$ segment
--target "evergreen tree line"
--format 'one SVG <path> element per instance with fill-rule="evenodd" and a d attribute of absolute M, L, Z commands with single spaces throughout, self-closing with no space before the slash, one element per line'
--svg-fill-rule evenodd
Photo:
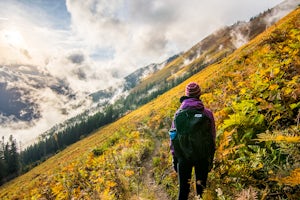
<path fill-rule="evenodd" d="M 0 185 L 26 172 L 39 164 L 56 153 L 62 150 L 68 146 L 76 142 L 82 138 L 89 134 L 98 128 L 104 125 L 108 124 L 112 122 L 118 117 L 117 112 L 111 105 L 104 109 L 103 113 L 99 112 L 91 116 L 86 119 L 81 121 L 77 120 L 78 122 L 72 125 L 70 124 L 65 128 L 61 131 L 56 132 L 51 134 L 44 134 L 41 136 L 39 141 L 29 146 L 25 149 L 20 152 L 20 149 L 17 148 L 17 141 L 11 136 L 9 137 L 9 141 L 5 142 L 3 137 L 1 142 L 0 159 Z"/>
<path fill-rule="evenodd" d="M 0 185 L 5 182 L 12 179 L 17 176 L 18 176 L 20 169 L 19 154 L 17 150 L 17 143 L 13 136 L 10 136 L 8 142 L 5 142 L 4 137 L 2 137 L 2 141 L 0 141 Z"/>
<path fill-rule="evenodd" d="M 46 134 L 42 134 L 39 141 L 29 146 L 25 149 L 19 152 L 17 148 L 17 141 L 11 136 L 5 145 L 4 140 L 1 143 L 0 178 L 0 182 L 1 184 L 15 177 L 28 171 L 53 155 L 70 145 L 78 141 L 99 128 L 114 121 L 129 111 L 147 103 L 158 96 L 184 81 L 187 78 L 204 68 L 204 66 L 200 66 L 197 70 L 192 70 L 182 77 L 172 81 L 171 82 L 163 81 L 159 83 L 154 83 L 147 85 L 147 87 L 141 91 L 133 92 L 124 98 L 121 98 L 113 104 L 108 106 L 101 111 L 91 116 L 87 116 L 83 114 L 69 120 L 63 128 L 56 127 Z M 154 92 L 149 93 L 150 89 Z"/>
<path fill-rule="evenodd" d="M 99 112 L 91 116 L 87 117 L 83 120 L 83 116 L 77 116 L 82 120 L 78 120 L 73 124 L 69 124 L 67 127 L 60 131 L 56 131 L 50 134 L 42 135 L 38 142 L 28 147 L 20 153 L 21 162 L 24 167 L 23 172 L 27 171 L 44 161 L 49 157 L 58 152 L 62 150 L 68 146 L 78 141 L 94 131 L 100 127 L 110 123 L 118 118 L 117 112 L 112 105 L 106 107 L 103 112 Z"/>

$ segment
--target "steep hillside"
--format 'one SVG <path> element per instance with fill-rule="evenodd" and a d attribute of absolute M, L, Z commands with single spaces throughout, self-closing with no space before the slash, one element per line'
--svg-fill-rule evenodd
<path fill-rule="evenodd" d="M 209 178 L 209 187 L 205 192 L 205 199 L 241 199 L 250 196 L 254 199 L 296 199 L 299 195 L 300 151 L 299 153 L 300 137 L 299 127 L 300 111 L 300 10 L 299 8 L 250 42 L 219 62 L 206 68 L 181 84 L 147 104 L 62 151 L 26 174 L 0 187 L 0 199 L 142 199 L 158 199 L 157 192 L 149 182 L 143 183 L 144 177 L 148 174 L 153 174 L 157 185 L 163 186 L 171 199 L 175 199 L 177 191 L 177 179 L 172 167 L 167 133 L 174 113 L 179 105 L 178 99 L 184 92 L 185 85 L 191 81 L 197 81 L 202 87 L 203 91 L 202 100 L 215 114 L 218 129 L 216 158 L 214 167 Z M 152 156 L 152 162 L 148 161 Z"/>

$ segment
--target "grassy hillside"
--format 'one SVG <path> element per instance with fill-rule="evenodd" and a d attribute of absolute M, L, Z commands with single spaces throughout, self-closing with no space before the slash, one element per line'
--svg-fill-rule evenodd
<path fill-rule="evenodd" d="M 178 99 L 184 92 L 185 85 L 192 80 L 199 83 L 203 90 L 202 100 L 215 114 L 218 130 L 217 141 L 218 145 L 214 168 L 209 175 L 209 187 L 205 193 L 205 199 L 238 199 L 243 196 L 249 195 L 258 199 L 295 199 L 299 196 L 300 174 L 300 135 L 299 131 L 300 105 L 300 9 L 298 9 L 265 32 L 218 63 L 208 67 L 186 81 L 144 106 L 130 113 L 114 123 L 103 128 L 86 138 L 67 148 L 24 175 L 0 187 L 0 199 L 158 199 L 159 193 L 146 177 L 153 174 L 157 185 L 164 187 L 170 199 L 174 199 L 177 192 L 177 178 L 172 169 L 167 130 L 168 131 L 173 115 L 179 104 Z"/>

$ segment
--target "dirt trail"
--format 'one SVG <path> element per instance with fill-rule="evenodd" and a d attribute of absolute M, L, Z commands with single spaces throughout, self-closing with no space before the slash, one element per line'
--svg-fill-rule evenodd
<path fill-rule="evenodd" d="M 154 137 L 155 144 L 154 147 L 154 151 L 144 160 L 144 164 L 142 167 L 144 172 L 141 176 L 141 180 L 142 182 L 140 183 L 141 187 L 141 191 L 139 193 L 141 194 L 135 199 L 142 200 L 146 199 L 149 200 L 169 200 L 169 198 L 166 192 L 163 187 L 159 185 L 155 182 L 154 175 L 152 169 L 153 169 L 153 165 L 152 158 L 155 156 L 157 156 L 160 148 L 161 144 L 160 140 L 158 138 Z"/>

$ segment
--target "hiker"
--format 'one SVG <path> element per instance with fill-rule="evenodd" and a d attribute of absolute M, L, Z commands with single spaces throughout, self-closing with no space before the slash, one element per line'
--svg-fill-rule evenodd
<path fill-rule="evenodd" d="M 197 196 L 201 196 L 206 185 L 208 174 L 212 167 L 213 157 L 215 149 L 215 140 L 216 134 L 214 117 L 211 111 L 205 108 L 201 100 L 200 101 L 201 90 L 198 84 L 194 82 L 190 82 L 185 89 L 185 95 L 180 98 L 181 105 L 175 114 L 170 132 L 171 141 L 170 145 L 173 158 L 173 164 L 174 170 L 178 173 L 179 189 L 178 200 L 187 200 L 189 195 L 191 178 L 192 168 L 195 167 L 196 185 Z M 192 136 L 188 139 L 184 139 L 185 137 L 179 135 L 190 134 L 181 132 L 193 132 L 186 126 L 181 123 L 188 114 L 181 115 L 181 119 L 178 119 L 181 112 L 187 110 L 193 113 L 191 117 L 199 117 L 199 119 L 206 122 L 200 122 L 200 124 L 197 128 L 191 128 L 197 131 L 203 129 L 207 142 L 202 140 L 203 136 L 196 137 L 193 141 L 188 141 Z M 202 120 L 201 117 L 206 120 Z M 207 123 L 203 125 L 202 123 Z"/>

